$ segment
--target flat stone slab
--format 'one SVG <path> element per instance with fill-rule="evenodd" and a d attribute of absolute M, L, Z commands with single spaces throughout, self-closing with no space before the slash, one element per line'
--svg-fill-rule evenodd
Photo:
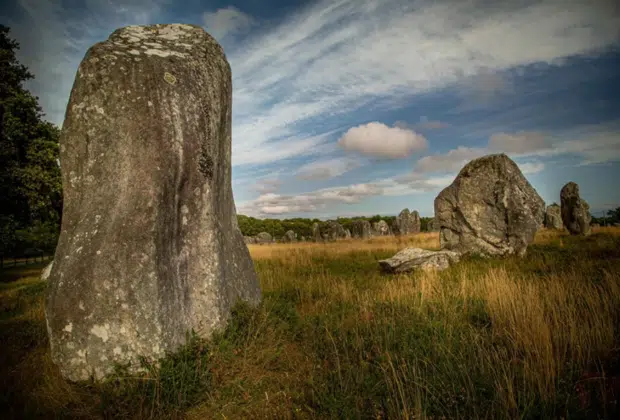
<path fill-rule="evenodd" d="M 441 271 L 447 268 L 452 264 L 460 261 L 460 254 L 456 252 L 447 250 L 435 251 L 427 250 L 419 248 L 405 248 L 389 259 L 379 261 L 380 268 L 384 272 L 396 274 L 420 270 L 426 271 L 435 270 Z"/>

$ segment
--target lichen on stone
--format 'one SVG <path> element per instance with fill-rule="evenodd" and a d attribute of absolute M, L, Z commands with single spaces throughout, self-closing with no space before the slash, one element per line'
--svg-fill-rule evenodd
<path fill-rule="evenodd" d="M 164 75 L 164 80 L 171 85 L 174 85 L 176 82 L 176 77 L 170 73 L 169 72 L 165 72 Z"/>

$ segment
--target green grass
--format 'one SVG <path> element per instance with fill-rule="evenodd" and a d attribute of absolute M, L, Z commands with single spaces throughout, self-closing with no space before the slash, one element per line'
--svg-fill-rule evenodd
<path fill-rule="evenodd" d="M 444 272 L 390 276 L 379 273 L 377 260 L 388 257 L 407 244 L 436 248 L 436 238 L 425 234 L 397 243 L 384 239 L 325 245 L 278 245 L 251 248 L 265 298 L 258 308 L 237 304 L 227 328 L 207 341 L 190 335 L 188 345 L 161 361 L 159 367 L 144 361 L 144 374 L 129 374 L 122 366 L 102 384 L 70 384 L 63 380 L 50 359 L 43 310 L 45 284 L 36 278 L 41 268 L 1 272 L 8 280 L 0 281 L 0 374 L 0 410 L 5 418 L 373 418 L 587 419 L 620 417 L 617 401 L 620 394 L 620 232 L 608 229 L 585 238 L 541 232 L 525 259 L 511 258 L 493 259 L 467 258 Z"/>

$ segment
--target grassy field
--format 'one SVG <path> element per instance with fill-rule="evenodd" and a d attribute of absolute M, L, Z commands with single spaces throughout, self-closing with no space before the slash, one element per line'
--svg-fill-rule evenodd
<path fill-rule="evenodd" d="M 388 238 L 323 244 L 250 246 L 264 294 L 264 303 L 255 310 L 239 304 L 227 329 L 208 342 L 193 338 L 187 347 L 163 361 L 160 370 L 145 365 L 149 373 L 130 376 L 121 369 L 103 385 L 70 384 L 62 380 L 50 359 L 46 336 L 43 303 L 45 284 L 36 278 L 43 265 L 3 270 L 0 286 L 0 375 L 0 410 L 3 418 L 183 418 L 195 419 L 288 418 L 457 419 L 620 418 L 620 229 L 600 228 L 584 239 L 541 230 L 525 258 L 488 259 L 468 258 L 444 272 L 391 276 L 379 274 L 377 260 L 389 257 L 407 245 L 438 249 L 438 234 L 421 234 L 403 239 Z"/>

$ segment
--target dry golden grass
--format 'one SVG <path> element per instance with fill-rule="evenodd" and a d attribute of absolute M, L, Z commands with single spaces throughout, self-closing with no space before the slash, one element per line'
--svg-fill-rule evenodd
<path fill-rule="evenodd" d="M 483 259 L 467 258 L 446 271 L 390 276 L 380 274 L 376 262 L 408 246 L 435 249 L 439 247 L 438 233 L 426 233 L 403 238 L 387 237 L 322 244 L 315 243 L 250 245 L 265 299 L 258 309 L 246 309 L 236 314 L 228 330 L 209 343 L 210 388 L 204 390 L 205 400 L 188 411 L 167 410 L 161 397 L 148 397 L 136 390 L 110 399 L 103 387 L 89 389 L 64 383 L 50 359 L 45 336 L 41 283 L 33 278 L 22 279 L 0 290 L 0 301 L 5 311 L 0 338 L 11 343 L 3 359 L 11 385 L 18 388 L 12 397 L 14 413 L 24 412 L 24 405 L 37 408 L 32 413 L 97 419 L 101 406 L 124 404 L 118 413 L 131 418 L 163 417 L 200 419 L 219 418 L 493 418 L 615 418 L 620 388 L 613 390 L 614 377 L 620 378 L 620 228 L 598 228 L 589 238 L 572 237 L 563 232 L 540 230 L 526 258 Z M 161 406 L 158 411 L 143 407 L 144 403 Z"/>
<path fill-rule="evenodd" d="M 439 249 L 439 233 L 423 233 L 402 237 L 386 236 L 380 237 L 376 237 L 366 240 L 353 239 L 322 243 L 306 242 L 292 243 L 294 244 L 278 243 L 264 245 L 250 244 L 248 247 L 253 259 L 280 258 L 286 258 L 285 254 L 321 255 L 339 255 L 354 252 L 368 252 L 385 251 L 396 252 L 401 249 L 407 247 L 418 247 L 428 249 Z"/>

